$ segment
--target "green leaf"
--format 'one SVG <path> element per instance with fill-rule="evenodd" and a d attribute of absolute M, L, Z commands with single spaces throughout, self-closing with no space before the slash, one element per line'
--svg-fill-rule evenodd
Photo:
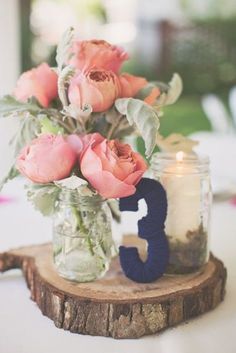
<path fill-rule="evenodd" d="M 32 113 L 35 112 L 39 112 L 42 108 L 38 105 L 36 100 L 33 98 L 30 99 L 25 103 L 17 101 L 14 97 L 10 95 L 7 95 L 0 99 L 0 117 L 5 117 L 18 112 L 22 112 L 27 111 Z"/>
<path fill-rule="evenodd" d="M 55 212 L 56 202 L 57 201 L 59 196 L 60 190 L 56 185 L 52 184 L 32 184 L 28 186 L 26 186 L 28 200 L 34 205 L 35 209 L 40 211 L 44 216 L 49 216 L 53 214 Z"/>
<path fill-rule="evenodd" d="M 7 174 L 0 182 L 0 192 L 2 188 L 3 188 L 4 184 L 13 179 L 17 176 L 19 175 L 19 173 L 15 167 L 15 165 L 13 165 L 10 169 Z"/>
<path fill-rule="evenodd" d="M 58 134 L 62 134 L 64 133 L 64 129 L 61 127 L 60 127 L 54 123 L 45 115 L 40 119 L 41 131 L 41 133 L 51 133 L 56 135 Z"/>
<path fill-rule="evenodd" d="M 151 106 L 140 100 L 131 98 L 120 98 L 115 101 L 115 107 L 121 114 L 125 115 L 130 125 L 135 125 L 143 138 L 145 143 L 146 155 L 149 158 L 156 144 L 157 133 L 160 125 L 159 119 L 157 111 L 152 108 Z"/>
<path fill-rule="evenodd" d="M 63 65 L 67 63 L 71 55 L 70 50 L 72 43 L 74 35 L 74 29 L 75 28 L 71 27 L 67 29 L 62 36 L 57 48 L 56 60 L 58 67 L 59 72 L 62 70 L 63 66 Z"/>

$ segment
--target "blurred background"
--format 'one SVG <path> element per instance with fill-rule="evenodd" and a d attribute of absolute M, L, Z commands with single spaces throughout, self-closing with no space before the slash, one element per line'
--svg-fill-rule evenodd
<path fill-rule="evenodd" d="M 187 135 L 201 131 L 215 130 L 224 133 L 235 130 L 235 124 L 229 102 L 229 93 L 236 84 L 236 0 L 167 0 L 163 1 L 151 0 L 9 0 L 0 2 L 0 76 L 0 95 L 11 92 L 20 73 L 46 60 L 53 66 L 55 62 L 55 49 L 62 33 L 69 26 L 74 26 L 77 30 L 78 37 L 82 39 L 101 38 L 122 46 L 129 52 L 131 59 L 123 66 L 123 70 L 138 75 L 142 75 L 151 80 L 170 80 L 173 72 L 177 72 L 182 76 L 184 83 L 184 90 L 180 99 L 174 106 L 166 108 L 164 117 L 161 123 L 161 133 L 165 136 L 173 132 L 180 132 Z M 6 137 L 6 122 L 4 122 L 4 134 L 0 131 L 1 147 Z M 209 98 L 204 104 L 204 96 Z M 12 130 L 9 122 L 8 131 Z M 214 93 L 213 97 L 208 95 Z"/>

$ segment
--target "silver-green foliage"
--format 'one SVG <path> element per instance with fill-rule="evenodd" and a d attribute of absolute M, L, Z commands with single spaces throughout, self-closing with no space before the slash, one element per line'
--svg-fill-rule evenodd
<path fill-rule="evenodd" d="M 13 150 L 14 161 L 12 165 L 4 178 L 0 182 L 0 190 L 6 182 L 14 178 L 18 173 L 15 167 L 15 160 L 21 149 L 35 137 L 40 130 L 40 126 L 39 121 L 37 118 L 37 114 L 39 114 L 42 108 L 39 106 L 34 98 L 30 99 L 25 103 L 17 101 L 14 97 L 10 96 L 4 96 L 0 101 L 0 117 L 9 118 L 13 117 L 18 119 L 19 125 L 17 132 L 13 137 L 10 142 L 10 144 Z"/>
<path fill-rule="evenodd" d="M 26 186 L 28 200 L 31 201 L 34 206 L 36 210 L 38 210 L 45 216 L 49 216 L 53 214 L 55 212 L 56 202 L 57 201 L 59 196 L 60 190 L 56 185 L 52 183 L 53 184 L 31 184 Z"/>
<path fill-rule="evenodd" d="M 63 67 L 63 65 L 67 64 L 68 61 L 71 55 L 71 51 L 70 50 L 72 43 L 74 35 L 74 29 L 71 27 L 67 29 L 62 36 L 61 40 L 58 45 L 57 50 L 56 56 L 56 60 L 58 67 L 58 71 L 61 71 Z"/>
<path fill-rule="evenodd" d="M 116 100 L 115 105 L 116 109 L 123 115 L 125 115 L 130 125 L 134 125 L 140 133 L 143 138 L 145 143 L 146 155 L 149 158 L 155 148 L 156 142 L 157 134 L 160 124 L 159 120 L 158 113 L 153 107 L 138 99 L 130 98 L 121 98 Z"/>

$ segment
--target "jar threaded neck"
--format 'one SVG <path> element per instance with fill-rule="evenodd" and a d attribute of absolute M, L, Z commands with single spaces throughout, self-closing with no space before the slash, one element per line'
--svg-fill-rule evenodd
<path fill-rule="evenodd" d="M 156 152 L 158 153 L 153 154 L 151 161 L 151 170 L 155 173 L 160 173 L 164 172 L 170 174 L 176 174 L 177 171 L 176 168 L 170 168 L 173 166 L 178 166 L 181 170 L 181 174 L 209 174 L 209 158 L 206 156 L 200 156 L 196 154 L 183 154 L 183 159 L 179 162 L 176 157 L 178 155 L 174 153 Z"/>
<path fill-rule="evenodd" d="M 88 196 L 86 196 L 79 194 L 77 190 L 73 190 L 63 189 L 62 190 L 59 196 L 59 202 L 60 202 L 66 205 L 75 205 L 84 209 L 93 210 L 100 208 L 101 206 L 105 201 L 100 195 L 96 194 Z"/>

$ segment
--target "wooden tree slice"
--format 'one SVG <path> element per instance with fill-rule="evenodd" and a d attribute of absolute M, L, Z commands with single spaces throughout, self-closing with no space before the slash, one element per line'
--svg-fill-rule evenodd
<path fill-rule="evenodd" d="M 165 276 L 153 283 L 147 284 L 140 284 L 132 282 L 123 275 L 117 258 L 113 260 L 110 270 L 104 278 L 94 282 L 77 284 L 59 277 L 53 266 L 52 257 L 52 249 L 50 244 L 24 247 L 0 254 L 0 272 L 16 268 L 21 268 L 31 293 L 31 298 L 37 303 L 43 314 L 53 320 L 56 326 L 72 332 L 92 335 L 109 336 L 116 338 L 135 338 L 155 333 L 193 318 L 214 308 L 223 300 L 225 292 L 226 272 L 223 263 L 212 255 L 208 263 L 201 273 L 179 276 Z M 128 244 L 136 245 L 138 237 L 129 237 Z"/>

